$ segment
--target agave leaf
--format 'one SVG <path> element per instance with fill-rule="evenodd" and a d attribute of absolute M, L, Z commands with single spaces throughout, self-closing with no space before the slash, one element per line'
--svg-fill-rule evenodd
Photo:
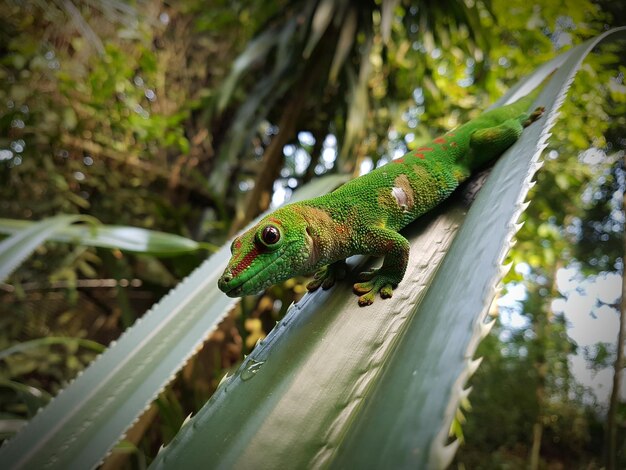
<path fill-rule="evenodd" d="M 230 255 L 227 244 L 199 267 L 131 327 L 66 388 L 32 419 L 26 427 L 0 449 L 0 460 L 5 468 L 91 468 L 97 465 L 123 436 L 125 432 L 201 345 L 236 301 L 227 297 L 217 289 L 217 279 L 225 267 Z M 312 197 L 331 190 L 346 180 L 345 176 L 332 175 L 315 181 L 296 193 L 295 199 Z"/>
<path fill-rule="evenodd" d="M 0 242 L 0 281 L 3 280 L 25 259 L 42 243 L 60 230 L 85 217 L 75 215 L 62 215 L 49 218 L 33 223 L 29 226 L 16 231 L 8 238 Z"/>
<path fill-rule="evenodd" d="M 175 256 L 185 253 L 193 252 L 208 246 L 178 235 L 134 227 L 124 226 L 92 224 L 88 226 L 72 225 L 59 229 L 47 238 L 54 241 L 121 250 L 138 253 L 142 253 L 160 256 Z M 24 220 L 6 219 L 0 219 L 0 233 L 14 235 L 38 223 Z"/>
<path fill-rule="evenodd" d="M 538 158 L 570 80 L 586 53 L 614 30 L 564 54 L 566 59 L 536 101 L 548 110 L 499 161 L 469 212 L 460 194 L 404 232 L 411 244 L 410 269 L 393 298 L 364 309 L 358 307 L 347 282 L 327 291 L 305 296 L 255 349 L 233 376 L 226 379 L 206 405 L 182 428 L 171 444 L 160 452 L 151 468 L 291 468 L 314 467 L 353 468 L 444 468 L 452 460 L 457 443 L 445 444 L 459 402 L 467 396 L 464 383 L 481 361 L 471 359 L 479 341 L 490 329 L 483 319 L 502 271 L 501 263 L 509 247 Z M 542 69 L 530 82 L 539 83 L 549 70 Z M 517 92 L 525 94 L 533 86 L 519 86 Z"/>

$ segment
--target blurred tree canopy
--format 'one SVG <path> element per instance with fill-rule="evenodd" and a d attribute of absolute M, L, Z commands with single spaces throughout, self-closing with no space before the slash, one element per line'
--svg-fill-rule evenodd
<path fill-rule="evenodd" d="M 362 173 L 477 115 L 519 78 L 562 51 L 626 19 L 621 2 L 578 0 L 565 2 L 508 0 L 456 1 L 356 0 L 196 1 L 0 1 L 0 217 L 37 220 L 60 213 L 93 215 L 102 222 L 163 230 L 219 245 L 271 203 L 279 203 L 304 182 L 330 171 Z M 524 287 L 524 299 L 501 308 L 500 317 L 514 315 L 523 320 L 520 328 L 503 321 L 480 347 L 485 359 L 473 383 L 472 408 L 462 429 L 466 443 L 455 461 L 460 468 L 520 468 L 526 465 L 599 468 L 606 404 L 598 403 L 572 372 L 571 357 L 582 349 L 568 335 L 568 318 L 552 301 L 566 298 L 557 281 L 559 270 L 574 266 L 582 278 L 623 272 L 623 215 L 620 196 L 624 194 L 624 55 L 618 47 L 606 47 L 591 57 L 573 84 L 560 123 L 556 124 L 518 241 L 509 257 L 514 266 L 504 288 Z M 65 340 L 32 348 L 0 362 L 0 410 L 6 418 L 27 419 L 100 351 L 91 341 L 107 345 L 164 293 L 202 261 L 202 255 L 187 255 L 167 260 L 109 250 L 47 243 L 0 287 L 0 349 L 51 336 Z M 196 410 L 211 394 L 225 370 L 235 365 L 304 289 L 298 280 L 291 280 L 258 299 L 245 299 L 162 396 L 152 417 L 160 425 L 136 439 L 148 461 L 156 454 L 155 444 L 170 439 L 188 413 Z M 616 351 L 612 344 L 593 357 L 608 366 Z M 626 411 L 621 401 L 618 422 L 620 437 L 626 436 Z"/>

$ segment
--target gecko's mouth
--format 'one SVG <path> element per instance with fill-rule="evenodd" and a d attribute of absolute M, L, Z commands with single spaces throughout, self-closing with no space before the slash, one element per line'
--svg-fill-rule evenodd
<path fill-rule="evenodd" d="M 229 297 L 239 297 L 245 295 L 251 295 L 259 293 L 265 288 L 281 280 L 273 280 L 270 278 L 263 280 L 261 277 L 264 272 L 270 268 L 276 260 L 282 256 L 281 254 L 256 273 L 246 279 L 236 278 L 231 280 L 227 283 L 223 281 L 223 277 L 218 283 L 218 287 Z"/>
<path fill-rule="evenodd" d="M 246 289 L 246 284 L 251 285 L 255 285 L 250 283 L 262 272 L 260 272 L 252 277 L 244 281 L 239 285 L 226 290 L 222 289 L 225 294 L 229 297 L 240 297 L 244 295 L 252 295 L 258 293 L 263 290 L 266 285 L 271 285 L 271 283 L 267 281 L 259 286 L 258 288 L 250 289 Z"/>
<path fill-rule="evenodd" d="M 245 294 L 242 294 L 242 288 L 240 287 L 236 287 L 238 288 L 229 289 L 231 290 L 225 292 L 226 295 L 231 298 L 240 297 Z"/>

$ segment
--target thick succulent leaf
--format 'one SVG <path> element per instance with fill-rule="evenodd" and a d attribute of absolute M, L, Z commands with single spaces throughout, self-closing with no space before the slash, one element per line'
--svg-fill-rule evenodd
<path fill-rule="evenodd" d="M 483 318 L 503 270 L 501 264 L 517 227 L 515 222 L 525 206 L 524 199 L 538 165 L 537 159 L 570 80 L 587 51 L 605 35 L 572 50 L 539 71 L 511 94 L 525 94 L 556 65 L 561 65 L 536 101 L 548 109 L 544 116 L 525 131 L 522 139 L 501 158 L 469 211 L 460 194 L 404 232 L 411 244 L 410 269 L 391 300 L 377 301 L 369 308 L 359 308 L 348 282 L 304 297 L 256 348 L 232 377 L 227 378 L 202 410 L 186 423 L 171 444 L 161 451 L 153 463 L 153 468 L 291 468 L 314 467 L 358 468 L 443 468 L 451 461 L 457 446 L 446 444 L 451 422 L 460 400 L 465 396 L 464 383 L 481 361 L 472 359 L 476 346 L 489 329 Z M 351 260 L 351 265 L 363 263 L 361 258 Z"/>
<path fill-rule="evenodd" d="M 11 236 L 0 242 L 0 281 L 5 279 L 22 262 L 42 243 L 60 230 L 81 219 L 83 216 L 73 215 L 54 216 L 35 223 L 12 232 Z"/>
<path fill-rule="evenodd" d="M 199 267 L 131 327 L 48 405 L 37 414 L 22 431 L 0 449 L 0 460 L 5 468 L 91 468 L 99 463 L 139 416 L 201 345 L 236 301 L 227 297 L 217 289 L 217 279 L 225 268 L 230 255 L 228 243 Z M 343 176 L 330 176 L 316 181 L 296 193 L 295 199 L 309 198 L 330 191 L 347 179 Z"/>
<path fill-rule="evenodd" d="M 206 246 L 193 240 L 178 235 L 134 227 L 109 225 L 90 224 L 90 225 L 78 225 L 66 226 L 48 235 L 49 240 L 106 248 L 165 257 L 178 255 L 196 251 Z M 38 222 L 10 219 L 0 219 L 0 233 L 14 235 L 26 229 L 33 227 Z"/>

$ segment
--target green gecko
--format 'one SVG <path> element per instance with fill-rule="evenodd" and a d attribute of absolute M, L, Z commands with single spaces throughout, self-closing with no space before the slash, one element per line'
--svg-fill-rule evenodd
<path fill-rule="evenodd" d="M 345 259 L 353 255 L 385 256 L 381 268 L 361 273 L 359 282 L 353 285 L 360 307 L 372 304 L 377 294 L 384 298 L 392 297 L 393 290 L 403 279 L 409 256 L 409 242 L 398 231 L 446 199 L 473 171 L 481 168 L 497 158 L 519 138 L 524 128 L 539 118 L 544 111 L 541 107 L 529 112 L 539 89 L 511 104 L 491 110 L 396 160 L 346 183 L 331 193 L 305 201 L 289 204 L 267 215 L 253 227 L 234 239 L 231 246 L 232 256 L 217 286 L 230 297 L 254 294 L 271 285 L 295 276 L 317 271 L 306 289 L 313 291 L 319 288 L 328 289 L 346 274 Z"/>

